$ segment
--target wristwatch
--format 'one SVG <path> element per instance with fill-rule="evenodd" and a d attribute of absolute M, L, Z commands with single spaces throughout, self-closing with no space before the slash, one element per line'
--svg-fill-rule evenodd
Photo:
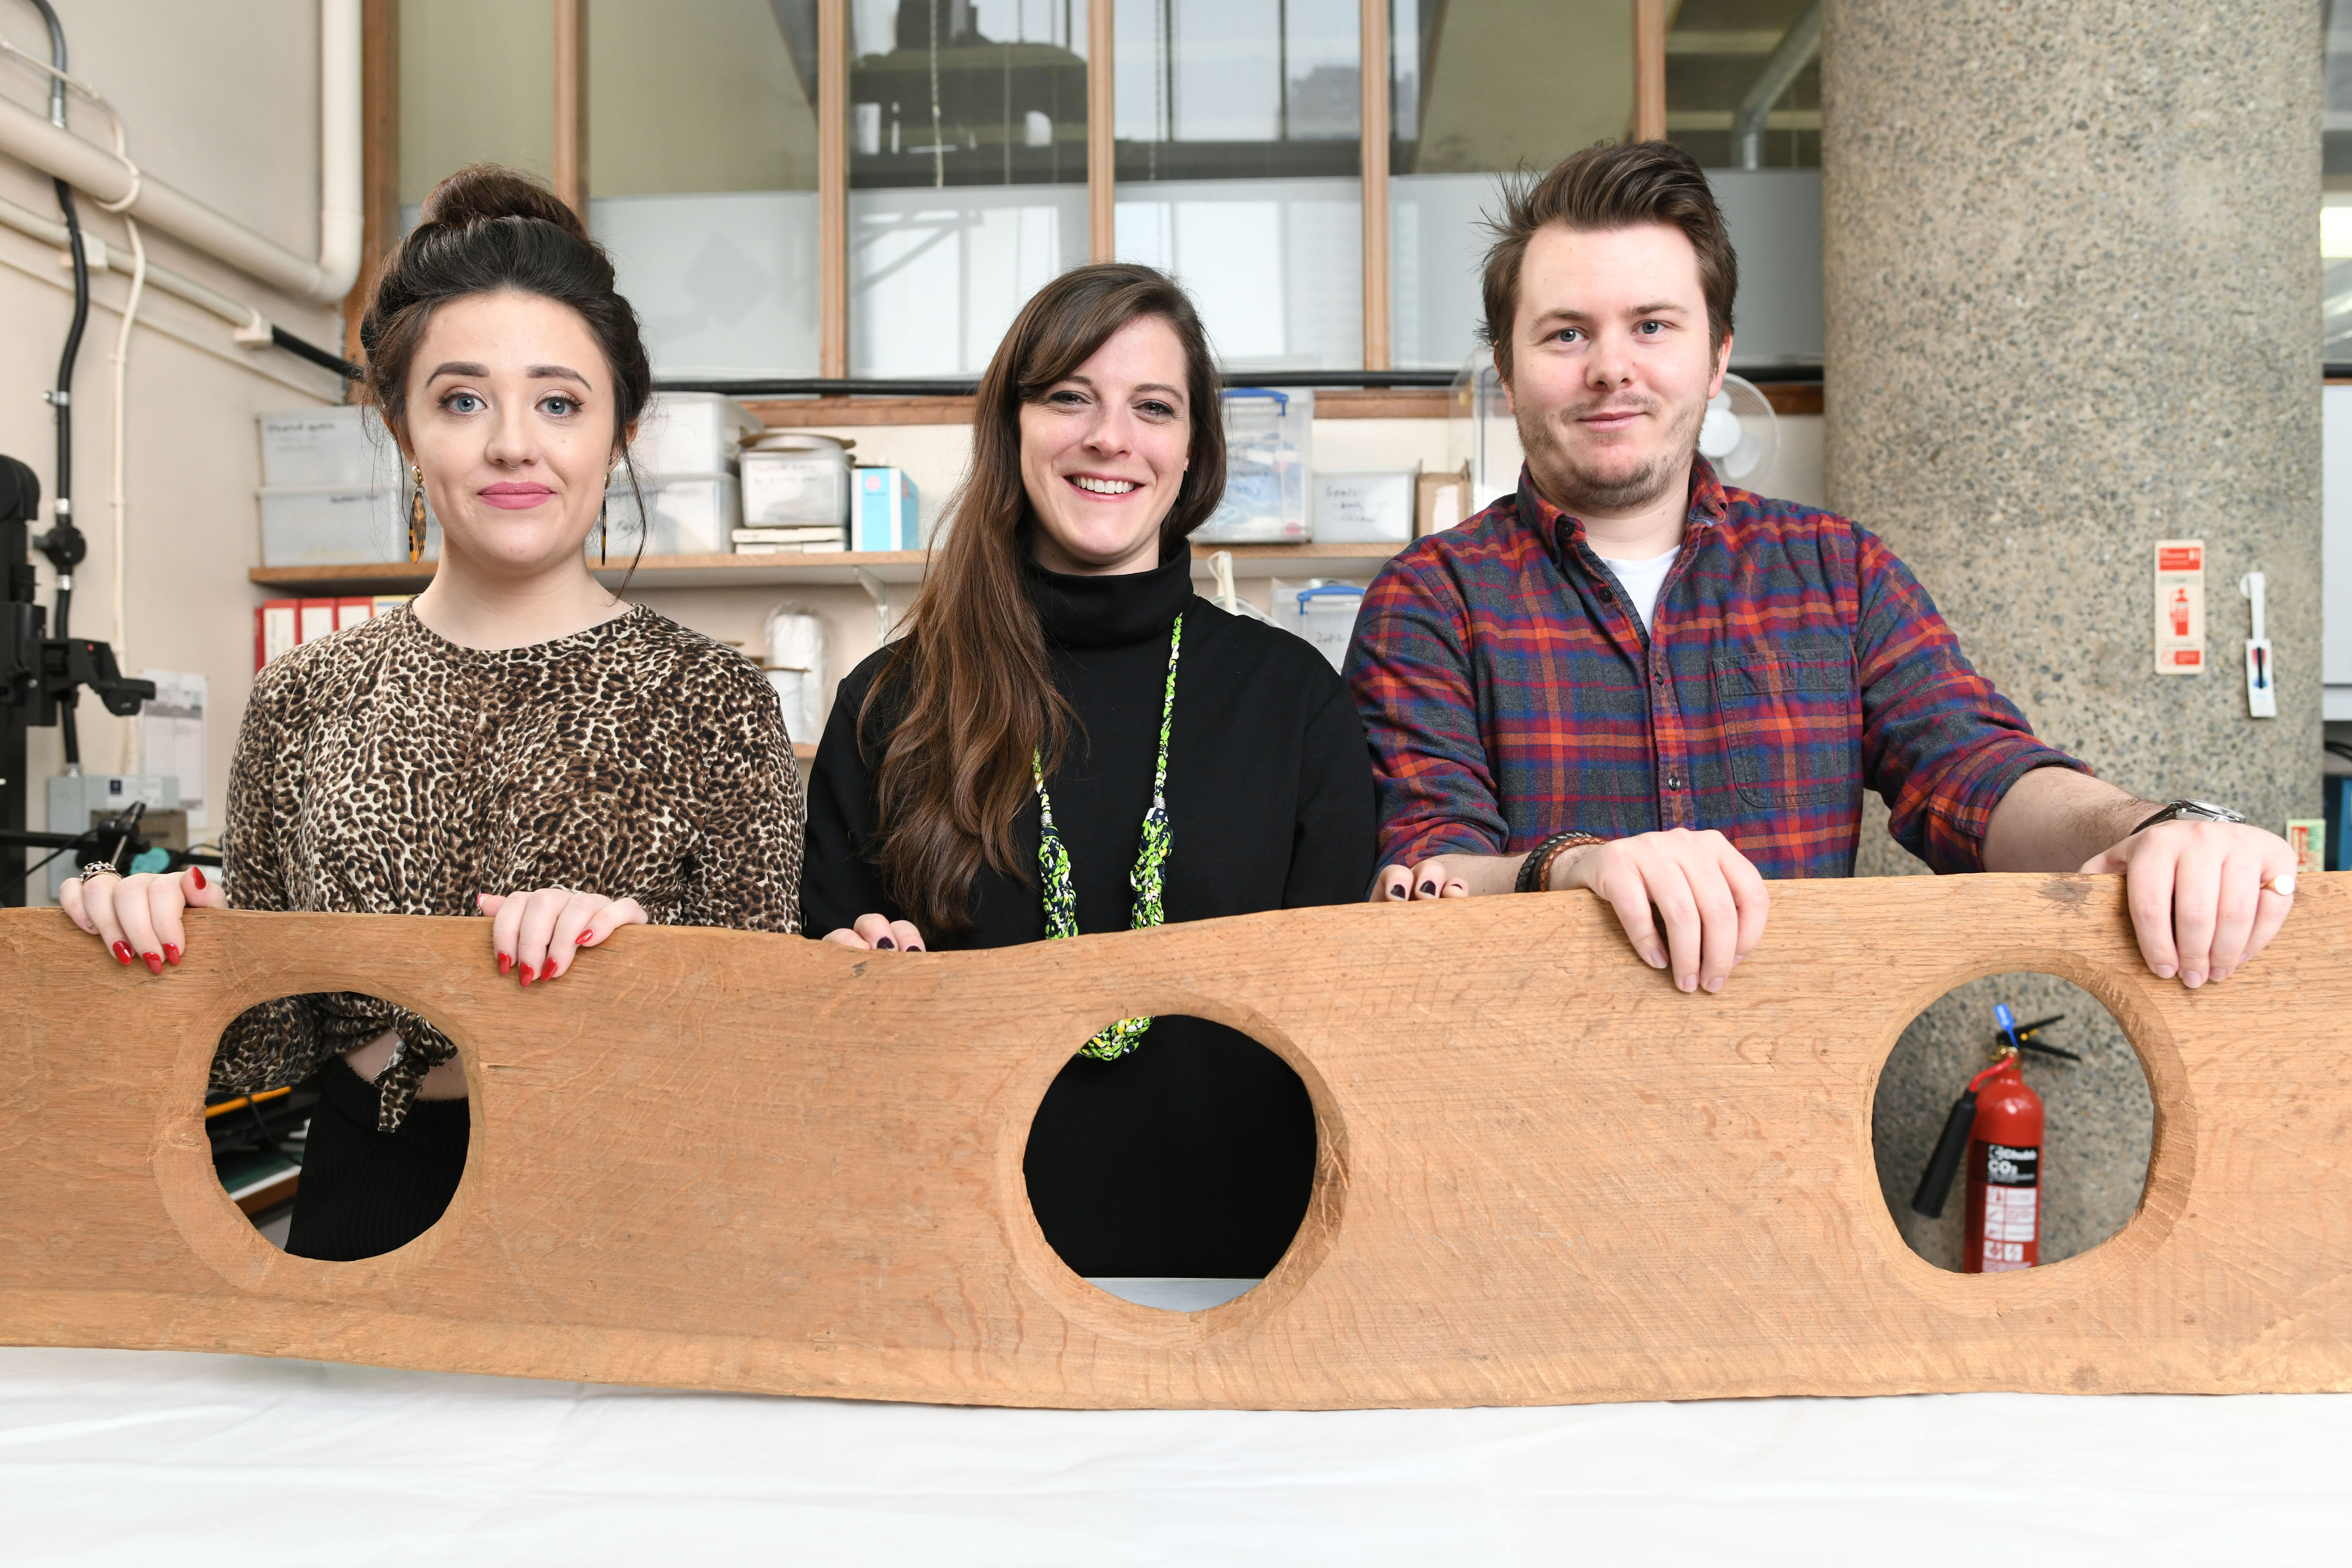
<path fill-rule="evenodd" d="M 2161 823 L 2183 819 L 2236 824 L 2246 823 L 2247 817 L 2227 807 L 2210 803 L 2189 800 L 2174 800 L 2147 818 L 2132 830 L 2134 836 Z"/>

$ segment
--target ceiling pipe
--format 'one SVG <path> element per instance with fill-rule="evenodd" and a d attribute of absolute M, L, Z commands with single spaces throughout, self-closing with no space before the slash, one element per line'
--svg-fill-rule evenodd
<path fill-rule="evenodd" d="M 1762 167 L 1763 140 L 1769 110 L 1819 52 L 1822 34 L 1821 5 L 1816 0 L 1790 28 L 1736 110 L 1734 124 L 1734 142 L 1738 168 L 1750 171 Z"/>
<path fill-rule="evenodd" d="M 285 293 L 321 304 L 339 303 L 358 277 L 362 232 L 360 0 L 320 0 L 320 243 L 317 260 L 300 257 L 150 174 L 137 173 L 111 153 L 54 125 L 34 111 L 0 99 L 0 150 L 115 207 L 129 200 L 127 214 Z"/>

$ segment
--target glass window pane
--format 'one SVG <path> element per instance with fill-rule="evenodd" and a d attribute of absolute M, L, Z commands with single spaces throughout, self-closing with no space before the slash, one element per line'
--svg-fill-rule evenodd
<path fill-rule="evenodd" d="M 1116 255 L 1170 271 L 1192 293 L 1220 358 L 1234 368 L 1351 368 L 1362 364 L 1360 16 L 1356 0 L 1116 0 Z"/>
<path fill-rule="evenodd" d="M 1706 166 L 1741 265 L 1731 366 L 1745 371 L 1822 363 L 1819 0 L 1684 0 L 1666 37 L 1668 136 Z"/>
<path fill-rule="evenodd" d="M 1667 135 L 1706 168 L 1817 168 L 1820 163 L 1821 125 L 1820 71 L 1818 40 L 1820 0 L 1683 0 L 1666 37 Z"/>
<path fill-rule="evenodd" d="M 818 368 L 818 250 L 815 0 L 698 0 L 688 6 L 659 0 L 596 0 L 589 6 L 587 179 L 593 231 L 613 252 L 621 289 L 637 309 L 657 375 L 814 375 Z"/>
<path fill-rule="evenodd" d="M 966 376 L 982 371 L 1019 308 L 1042 284 L 1087 256 L 1086 0 L 852 0 L 849 85 L 851 374 L 863 377 Z"/>
<path fill-rule="evenodd" d="M 2323 262 L 2323 360 L 2336 363 L 2352 360 L 2352 5 L 2330 5 L 2325 45 L 2323 134 L 2323 208 L 2321 217 L 2321 247 Z"/>
<path fill-rule="evenodd" d="M 1522 165 L 1541 171 L 1583 145 L 1626 138 L 1633 123 L 1633 0 L 1491 0 L 1475 7 L 1437 0 L 1391 0 L 1391 321 L 1393 363 L 1401 368 L 1456 367 L 1475 350 L 1481 319 L 1480 268 L 1489 239 L 1481 219 L 1496 205 L 1497 175 Z"/>
<path fill-rule="evenodd" d="M 552 16 L 546 0 L 405 0 L 400 14 L 400 195 L 405 227 L 434 183 L 469 163 L 502 163 L 547 179 L 552 167 Z"/>

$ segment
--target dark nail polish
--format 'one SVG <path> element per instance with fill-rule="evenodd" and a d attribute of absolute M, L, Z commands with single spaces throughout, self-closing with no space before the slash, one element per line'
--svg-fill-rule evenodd
<path fill-rule="evenodd" d="M 1438 889 L 1433 881 L 1425 881 L 1421 885 L 1420 891 L 1424 895 L 1434 896 Z"/>
<path fill-rule="evenodd" d="M 881 950 L 895 950 L 895 943 L 891 938 L 885 936 L 877 941 L 876 947 Z"/>
<path fill-rule="evenodd" d="M 1389 890 L 1389 897 L 1392 900 L 1402 900 L 1407 898 L 1409 890 L 1403 884 L 1391 885 Z"/>
<path fill-rule="evenodd" d="M 160 975 L 164 966 L 160 953 L 148 952 L 141 954 L 142 960 L 152 974 Z"/>
<path fill-rule="evenodd" d="M 504 952 L 498 952 L 497 961 L 499 974 L 503 977 L 510 972 L 513 963 L 511 956 Z"/>
<path fill-rule="evenodd" d="M 916 952 L 924 951 L 919 944 L 909 944 L 906 951 L 911 952 Z"/>
<path fill-rule="evenodd" d="M 121 963 L 128 965 L 133 962 L 133 955 L 127 943 L 117 942 L 111 945 L 111 951 Z"/>
<path fill-rule="evenodd" d="M 181 950 L 175 946 L 168 943 L 163 945 L 163 953 L 168 963 L 175 967 L 179 965 Z"/>
<path fill-rule="evenodd" d="M 201 891 L 205 889 L 207 884 L 201 867 L 191 867 L 193 883 Z"/>

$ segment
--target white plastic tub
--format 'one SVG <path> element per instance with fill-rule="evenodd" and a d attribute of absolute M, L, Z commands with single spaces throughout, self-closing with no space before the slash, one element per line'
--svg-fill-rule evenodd
<path fill-rule="evenodd" d="M 761 434 L 767 427 L 734 399 L 722 394 L 671 392 L 654 395 L 641 416 L 631 456 L 641 475 L 674 475 L 732 473 L 737 467 L 740 441 Z"/>
<path fill-rule="evenodd" d="M 1306 588 L 1293 588 L 1288 584 L 1276 584 L 1273 601 L 1273 620 L 1313 644 L 1336 670 L 1342 667 L 1367 591 L 1360 585 L 1339 583 L 1323 583 Z"/>
<path fill-rule="evenodd" d="M 1312 391 L 1234 388 L 1220 396 L 1227 444 L 1227 473 L 1223 500 L 1212 518 L 1191 536 L 1200 542 L 1297 542 L 1309 539 L 1307 507 L 1313 405 Z"/>
<path fill-rule="evenodd" d="M 276 489 L 332 486 L 349 489 L 393 489 L 400 485 L 401 465 L 398 449 L 373 409 L 346 405 L 258 415 L 263 487 Z"/>
<path fill-rule="evenodd" d="M 649 521 L 643 553 L 647 556 L 733 552 L 733 530 L 741 525 L 739 481 L 732 473 L 640 474 Z M 637 553 L 638 512 L 635 495 L 625 472 L 616 476 L 610 491 L 608 555 L 614 561 L 625 561 Z M 592 527 L 584 546 L 592 558 L 597 552 L 597 531 Z"/>
<path fill-rule="evenodd" d="M 1318 472 L 1313 476 L 1311 536 L 1317 542 L 1407 542 L 1412 537 L 1417 475 L 1413 469 Z"/>
<path fill-rule="evenodd" d="M 407 562 L 407 492 L 404 489 L 369 489 L 362 486 L 267 487 L 258 491 L 261 532 L 261 563 L 266 566 L 393 563 Z M 428 509 L 425 560 L 436 560 L 441 540 L 439 522 Z"/>
<path fill-rule="evenodd" d="M 846 525 L 850 501 L 850 471 L 846 453 L 836 446 L 807 449 L 744 451 L 740 461 L 744 527 L 807 524 Z"/>

